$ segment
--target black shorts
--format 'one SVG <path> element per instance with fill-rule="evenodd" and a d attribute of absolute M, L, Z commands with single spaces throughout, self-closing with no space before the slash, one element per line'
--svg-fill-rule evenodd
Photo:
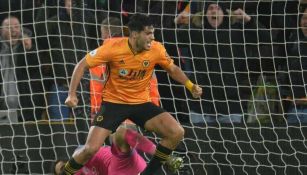
<path fill-rule="evenodd" d="M 113 131 L 111 132 L 115 132 L 118 127 L 121 123 L 127 119 L 129 119 L 139 126 L 143 128 L 144 129 L 145 122 L 156 116 L 166 111 L 163 110 L 163 109 L 150 102 L 141 104 L 119 104 L 108 102 L 104 102 L 102 106 L 101 110 L 95 117 L 93 123 L 94 126 L 98 126 Z"/>

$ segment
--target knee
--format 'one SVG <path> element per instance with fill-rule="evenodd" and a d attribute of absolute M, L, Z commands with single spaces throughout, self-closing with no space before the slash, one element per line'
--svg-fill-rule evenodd
<path fill-rule="evenodd" d="M 180 125 L 180 126 L 177 132 L 178 132 L 178 136 L 180 140 L 182 140 L 184 136 L 185 132 L 184 128 Z"/>
<path fill-rule="evenodd" d="M 181 141 L 183 139 L 185 131 L 183 127 L 180 125 L 176 126 L 178 127 L 173 128 L 173 132 L 172 130 L 171 134 L 172 132 L 171 136 L 174 140 Z"/>

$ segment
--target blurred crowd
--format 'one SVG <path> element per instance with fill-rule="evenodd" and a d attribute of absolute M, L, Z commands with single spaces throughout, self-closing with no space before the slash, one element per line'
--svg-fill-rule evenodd
<path fill-rule="evenodd" d="M 202 123 L 268 123 L 272 124 L 297 123 L 307 123 L 306 73 L 307 65 L 305 58 L 307 52 L 307 13 L 307 6 L 304 2 L 288 1 L 232 1 L 228 0 L 194 1 L 183 0 L 171 1 L 147 0 L 116 0 L 112 1 L 102 0 L 93 1 L 89 0 L 35 0 L 31 1 L 3 0 L 0 7 L 0 19 L 1 23 L 0 44 L 0 111 L 9 110 L 16 111 L 18 121 L 55 120 L 69 120 L 73 118 L 90 118 L 90 114 L 95 110 L 91 109 L 91 97 L 90 82 L 93 77 L 91 71 L 85 74 L 79 89 L 79 97 L 81 101 L 77 108 L 71 109 L 65 106 L 64 102 L 67 96 L 68 86 L 75 64 L 88 52 L 101 45 L 106 35 L 111 36 L 123 36 L 128 35 L 125 27 L 131 15 L 136 12 L 148 14 L 155 23 L 155 38 L 164 44 L 168 52 L 179 66 L 186 72 L 191 79 L 203 88 L 203 97 L 199 100 L 193 99 L 182 86 L 176 86 L 176 82 L 171 82 L 171 87 L 167 74 L 157 67 L 156 72 L 159 84 L 160 99 L 162 107 L 176 116 L 181 122 Z"/>

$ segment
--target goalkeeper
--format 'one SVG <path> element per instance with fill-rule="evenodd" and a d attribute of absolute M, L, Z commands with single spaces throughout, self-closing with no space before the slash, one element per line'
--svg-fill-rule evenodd
<path fill-rule="evenodd" d="M 99 151 L 85 164 L 83 168 L 79 170 L 76 174 L 85 174 L 89 175 L 93 174 L 108 175 L 136 175 L 145 169 L 146 165 L 145 160 L 136 152 L 139 151 L 153 155 L 156 147 L 150 140 L 136 132 L 136 128 L 134 124 L 124 124 L 119 127 L 115 133 L 111 135 L 111 146 L 106 146 L 100 147 Z M 178 157 L 170 157 L 166 163 L 170 170 L 174 171 L 181 167 L 182 159 Z M 54 174 L 59 175 L 65 164 L 65 160 L 59 160 L 55 163 L 54 170 Z M 76 152 L 79 150 L 77 148 Z"/>
<path fill-rule="evenodd" d="M 73 174 L 83 167 L 83 165 L 97 153 L 107 137 L 127 118 L 147 130 L 161 135 L 162 139 L 156 149 L 155 154 L 142 174 L 145 175 L 153 174 L 165 162 L 184 136 L 184 130 L 180 124 L 168 113 L 161 108 L 150 102 L 149 88 L 149 84 L 155 65 L 159 65 L 166 70 L 173 79 L 184 85 L 189 89 L 193 96 L 197 98 L 201 96 L 202 90 L 199 86 L 192 83 L 178 66 L 174 64 L 172 59 L 168 55 L 161 43 L 154 41 L 154 29 L 152 24 L 147 16 L 136 14 L 131 19 L 128 24 L 130 34 L 128 38 L 124 37 L 120 38 L 112 38 L 97 49 L 92 51 L 76 65 L 74 71 L 69 89 L 69 95 L 66 100 L 66 104 L 71 107 L 75 107 L 78 102 L 76 94 L 76 90 L 84 73 L 85 69 L 103 64 L 107 64 L 109 68 L 109 76 L 104 88 L 103 95 L 103 103 L 101 112 L 94 119 L 94 125 L 90 128 L 87 140 L 84 147 L 77 151 L 73 156 L 66 164 L 64 168 L 63 174 Z"/>

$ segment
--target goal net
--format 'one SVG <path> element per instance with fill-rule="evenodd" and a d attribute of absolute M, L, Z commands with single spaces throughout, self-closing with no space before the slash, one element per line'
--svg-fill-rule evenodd
<path fill-rule="evenodd" d="M 94 83 L 103 82 L 105 77 L 92 71 L 86 72 L 80 84 L 78 91 L 79 105 L 73 109 L 67 108 L 64 102 L 67 96 L 69 82 L 75 65 L 87 53 L 93 50 L 101 44 L 106 33 L 101 33 L 101 21 L 112 36 L 114 27 L 121 30 L 114 35 L 121 36 L 126 34 L 125 28 L 130 16 L 136 12 L 149 15 L 155 24 L 155 39 L 162 42 L 177 65 L 182 68 L 192 81 L 200 85 L 204 89 L 201 99 L 194 99 L 184 87 L 171 79 L 159 66 L 155 70 L 158 80 L 161 106 L 175 117 L 185 127 L 185 137 L 175 151 L 176 155 L 184 157 L 184 168 L 175 174 L 190 175 L 219 174 L 223 175 L 280 174 L 307 174 L 307 151 L 306 134 L 307 113 L 306 90 L 306 67 L 307 9 L 303 1 L 260 1 L 218 0 L 203 1 L 193 0 L 130 0 L 112 1 L 100 0 L 94 1 L 86 0 L 10 1 L 1 1 L 0 14 L 1 25 L 0 46 L 0 101 L 0 174 L 52 174 L 52 164 L 59 159 L 69 159 L 77 147 L 84 144 L 91 121 L 91 115 L 96 109 L 94 104 L 100 103 L 98 91 L 94 91 L 90 88 Z M 161 137 L 140 129 L 141 133 L 158 143 Z M 165 167 L 158 174 L 172 174 Z M 111 16 L 119 19 L 117 24 L 112 24 Z"/>

